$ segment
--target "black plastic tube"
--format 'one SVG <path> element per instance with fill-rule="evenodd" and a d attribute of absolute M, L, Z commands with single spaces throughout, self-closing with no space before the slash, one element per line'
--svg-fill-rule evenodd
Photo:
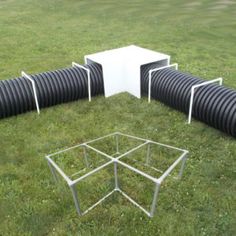
<path fill-rule="evenodd" d="M 209 84 L 196 89 L 193 104 L 192 116 L 199 120 L 228 134 L 236 137 L 236 91 L 217 84 Z M 166 68 L 152 73 L 151 93 L 151 97 L 164 103 L 176 109 L 188 114 L 189 110 L 191 91 L 192 86 L 204 82 L 204 80 L 182 72 L 170 68 Z M 141 67 L 141 95 L 148 95 L 149 70 L 158 67 L 154 64 L 150 64 Z"/>
<path fill-rule="evenodd" d="M 88 80 L 87 73 L 84 69 L 77 67 L 68 68 L 52 71 L 45 72 L 31 76 L 35 83 L 39 105 L 40 108 L 48 107 L 54 105 L 79 99 L 88 98 Z M 0 118 L 3 118 L 19 114 L 36 109 L 32 85 L 28 79 L 23 77 L 13 79 L 0 81 Z M 85 67 L 90 69 L 91 89 L 91 96 L 95 96 L 100 94 L 104 94 L 104 86 L 103 82 L 102 69 L 101 65 L 95 63 L 90 65 L 85 65 Z"/>
<path fill-rule="evenodd" d="M 214 127 L 236 137 L 236 91 L 216 84 L 210 84 L 196 89 L 194 98 L 192 115 L 197 119 L 204 122 L 209 125 Z M 78 67 L 72 67 L 53 71 L 45 72 L 30 76 L 35 82 L 39 105 L 40 108 L 47 107 L 84 98 L 88 98 L 88 80 L 86 71 Z M 183 112 L 188 113 L 192 86 L 203 82 L 203 80 L 188 74 L 168 68 L 166 68 L 152 73 L 151 94 L 152 98 L 156 99 L 174 108 Z M 31 81 L 23 77 L 15 79 L 0 81 L 0 118 L 3 118 L 22 113 L 28 111 L 36 109 Z M 101 65 L 94 63 L 84 66 L 90 69 L 91 87 L 91 96 L 95 96 L 100 94 L 104 94 L 104 86 Z M 141 67 L 141 91 L 142 95 L 148 95 L 149 70 L 156 68 L 157 64 L 153 63 Z"/>

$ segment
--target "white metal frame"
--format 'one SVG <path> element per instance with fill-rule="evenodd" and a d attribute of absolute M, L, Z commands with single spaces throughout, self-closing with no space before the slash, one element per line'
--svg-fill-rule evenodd
<path fill-rule="evenodd" d="M 40 114 L 40 110 L 38 100 L 37 93 L 36 89 L 35 82 L 31 77 L 32 76 L 30 76 L 23 71 L 21 73 L 22 76 L 30 81 L 32 85 L 34 97 L 35 102 L 37 110 L 38 115 Z"/>
<path fill-rule="evenodd" d="M 71 147 L 46 156 L 46 159 L 55 181 L 57 181 L 57 173 L 62 176 L 69 186 L 71 190 L 77 212 L 81 216 L 87 213 L 107 198 L 116 191 L 121 193 L 125 197 L 132 203 L 140 209 L 147 215 L 152 218 L 156 209 L 158 194 L 162 183 L 165 179 L 173 170 L 180 162 L 182 162 L 178 176 L 179 180 L 183 173 L 184 168 L 188 153 L 188 151 L 183 149 L 177 148 L 172 146 L 133 136 L 125 134 L 118 132 L 116 132 L 111 134 Z M 181 154 L 167 170 L 158 178 L 152 176 L 122 161 L 121 158 L 122 158 L 148 144 L 147 152 L 146 163 L 147 164 L 150 157 L 150 144 L 154 144 L 162 146 L 171 149 L 177 150 L 181 152 Z M 91 149 L 105 157 L 109 160 L 104 164 L 98 167 L 78 178 L 72 181 L 60 168 L 55 162 L 52 157 L 61 153 L 65 152 L 78 147 L 85 147 L 84 157 L 86 160 L 86 148 Z M 114 164 L 114 176 L 115 178 L 114 189 L 98 201 L 88 208 L 83 212 L 81 210 L 77 193 L 75 186 L 82 180 L 97 172 L 106 167 L 113 164 Z M 155 187 L 152 201 L 151 206 L 149 210 L 145 209 L 138 203 L 129 196 L 121 189 L 119 185 L 117 167 L 118 165 L 128 169 L 152 181 L 155 185 Z M 91 146 L 92 143 L 96 141 L 101 140 L 107 137 L 112 137 L 112 136 L 116 138 L 116 154 L 120 154 L 119 151 L 119 136 L 125 136 L 134 139 L 142 141 L 143 143 L 131 149 L 125 153 L 118 156 L 114 157 L 103 152 Z"/>
<path fill-rule="evenodd" d="M 88 93 L 89 103 L 91 100 L 91 82 L 90 73 L 90 69 L 87 68 L 77 63 L 73 62 L 72 63 L 72 67 L 78 67 L 85 70 L 87 72 L 88 80 Z"/>
<path fill-rule="evenodd" d="M 190 102 L 189 109 L 188 120 L 188 124 L 192 123 L 191 122 L 192 116 L 193 103 L 194 99 L 194 94 L 196 89 L 203 86 L 213 83 L 219 82 L 219 85 L 222 85 L 223 81 L 223 78 L 219 77 L 221 78 L 217 78 L 209 81 L 204 82 L 200 84 L 195 84 L 197 85 L 192 86 L 191 91 Z"/>
<path fill-rule="evenodd" d="M 178 65 L 177 63 L 173 63 L 173 64 L 165 66 L 159 67 L 154 69 L 150 69 L 149 71 L 149 75 L 148 88 L 148 101 L 150 104 L 151 100 L 151 87 L 152 77 L 152 73 L 166 68 L 175 67 L 176 70 L 178 70 Z"/>

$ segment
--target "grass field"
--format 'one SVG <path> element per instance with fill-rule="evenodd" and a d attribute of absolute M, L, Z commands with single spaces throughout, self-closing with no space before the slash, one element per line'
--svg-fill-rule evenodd
<path fill-rule="evenodd" d="M 236 235 L 236 144 L 235 140 L 221 132 L 194 120 L 190 126 L 186 124 L 186 115 L 161 104 L 157 101 L 148 104 L 146 98 L 137 99 L 128 94 L 122 94 L 105 99 L 103 96 L 93 98 L 90 104 L 86 99 L 42 110 L 41 116 L 37 116 L 35 111 L 0 121 L 0 235 L 149 235 Z M 0 0 L 0 80 L 19 76 L 21 69 L 31 74 L 69 66 L 73 60 L 83 64 L 83 56 L 90 53 L 135 44 L 171 55 L 172 62 L 178 62 L 180 70 L 208 79 L 223 77 L 225 85 L 236 89 L 236 1 L 216 0 L 192 1 L 156 0 L 113 1 L 109 0 L 90 1 L 64 0 Z M 118 195 L 110 198 L 81 219 L 77 216 L 70 192 L 62 191 L 54 184 L 44 156 L 59 149 L 110 133 L 115 131 L 119 131 L 166 143 L 189 150 L 190 154 L 182 181 L 168 181 L 162 186 L 156 214 L 151 220 L 135 207 Z M 133 196 L 145 198 L 146 190 L 132 191 Z"/>

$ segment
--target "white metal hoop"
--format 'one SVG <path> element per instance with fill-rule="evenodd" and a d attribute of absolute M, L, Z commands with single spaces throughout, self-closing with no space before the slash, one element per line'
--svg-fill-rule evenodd
<path fill-rule="evenodd" d="M 78 67 L 85 70 L 87 72 L 88 82 L 88 93 L 89 103 L 91 100 L 91 84 L 90 73 L 90 69 L 87 68 L 77 63 L 73 62 L 72 63 L 73 68 L 74 67 Z"/>
<path fill-rule="evenodd" d="M 151 90 L 152 74 L 153 72 L 161 70 L 166 68 L 175 67 L 176 70 L 178 70 L 178 64 L 176 63 L 169 65 L 153 69 L 149 70 L 149 74 L 148 89 L 148 101 L 150 104 L 151 98 Z"/>
<path fill-rule="evenodd" d="M 201 87 L 212 83 L 219 82 L 219 85 L 222 85 L 223 81 L 223 78 L 219 77 L 221 78 L 214 79 L 209 81 L 203 82 L 203 83 L 192 86 L 191 91 L 190 103 L 189 107 L 188 120 L 188 124 L 190 124 L 191 123 L 192 115 L 193 104 L 195 89 L 198 89 L 196 88 Z"/>
<path fill-rule="evenodd" d="M 30 81 L 32 85 L 34 96 L 34 98 L 37 110 L 38 115 L 40 114 L 40 110 L 38 100 L 37 93 L 36 89 L 35 82 L 31 77 L 32 76 L 30 76 L 23 71 L 21 73 L 22 76 Z"/>

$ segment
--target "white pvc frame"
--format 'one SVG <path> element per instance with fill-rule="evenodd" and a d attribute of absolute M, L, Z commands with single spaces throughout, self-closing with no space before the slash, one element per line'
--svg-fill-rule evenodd
<path fill-rule="evenodd" d="M 32 76 L 30 76 L 23 71 L 21 73 L 22 76 L 30 81 L 32 85 L 34 97 L 35 102 L 37 110 L 38 115 L 40 114 L 40 110 L 38 100 L 37 93 L 36 89 L 35 82 L 31 77 Z"/>
<path fill-rule="evenodd" d="M 178 70 L 178 65 L 179 64 L 175 63 L 170 65 L 159 67 L 154 69 L 150 69 L 149 71 L 149 75 L 148 88 L 148 101 L 150 104 L 151 100 L 151 87 L 152 77 L 152 73 L 166 68 L 175 67 L 176 70 Z"/>
<path fill-rule="evenodd" d="M 72 67 L 78 67 L 85 70 L 87 72 L 88 82 L 88 93 L 89 103 L 91 100 L 91 82 L 90 73 L 90 69 L 87 68 L 77 63 L 73 62 L 72 63 Z"/>
<path fill-rule="evenodd" d="M 188 120 L 188 124 L 192 123 L 191 122 L 192 116 L 192 112 L 193 106 L 194 96 L 195 90 L 199 87 L 201 87 L 212 83 L 219 82 L 220 87 L 221 86 L 223 82 L 223 78 L 219 77 L 221 78 L 217 78 L 209 81 L 204 82 L 200 84 L 195 84 L 197 85 L 192 86 L 191 91 L 190 103 L 189 108 Z"/>
<path fill-rule="evenodd" d="M 150 217 L 153 217 L 156 209 L 158 194 L 162 183 L 165 179 L 173 170 L 180 162 L 182 162 L 178 176 L 179 180 L 183 173 L 184 168 L 188 153 L 188 151 L 183 149 L 177 148 L 172 146 L 133 136 L 125 134 L 118 132 L 116 132 L 111 134 L 71 147 L 46 156 L 46 159 L 55 181 L 57 181 L 57 173 L 62 176 L 67 183 L 71 190 L 77 212 L 81 216 L 87 213 L 107 198 L 116 191 L 121 193 L 125 197 L 132 203 L 140 209 L 147 215 Z M 138 169 L 127 164 L 120 160 L 122 158 L 133 152 L 146 145 L 148 146 L 147 151 L 146 161 L 146 165 L 149 165 L 150 153 L 150 144 L 154 144 L 166 147 L 167 148 L 177 150 L 182 153 L 166 171 L 158 178 L 152 176 Z M 77 193 L 75 186 L 80 183 L 79 182 L 109 165 L 111 165 L 114 164 L 114 176 L 115 178 L 114 189 L 94 204 L 88 208 L 82 213 Z M 60 168 L 54 161 L 51 157 L 61 153 L 65 152 L 78 147 L 84 147 L 84 157 L 87 161 L 87 154 L 86 149 L 90 149 L 100 154 L 108 159 L 106 163 L 98 167 L 78 178 L 72 181 Z M 152 181 L 155 185 L 155 187 L 150 210 L 145 209 L 139 204 L 125 193 L 119 186 L 117 167 L 119 165 L 126 168 Z M 107 137 L 112 137 L 112 136 L 116 138 L 116 154 L 120 154 L 119 151 L 119 136 L 125 136 L 134 139 L 138 140 L 143 141 L 143 143 L 133 148 L 125 153 L 118 156 L 119 157 L 114 157 L 103 152 L 91 146 L 90 144 L 96 141 L 101 140 Z"/>

